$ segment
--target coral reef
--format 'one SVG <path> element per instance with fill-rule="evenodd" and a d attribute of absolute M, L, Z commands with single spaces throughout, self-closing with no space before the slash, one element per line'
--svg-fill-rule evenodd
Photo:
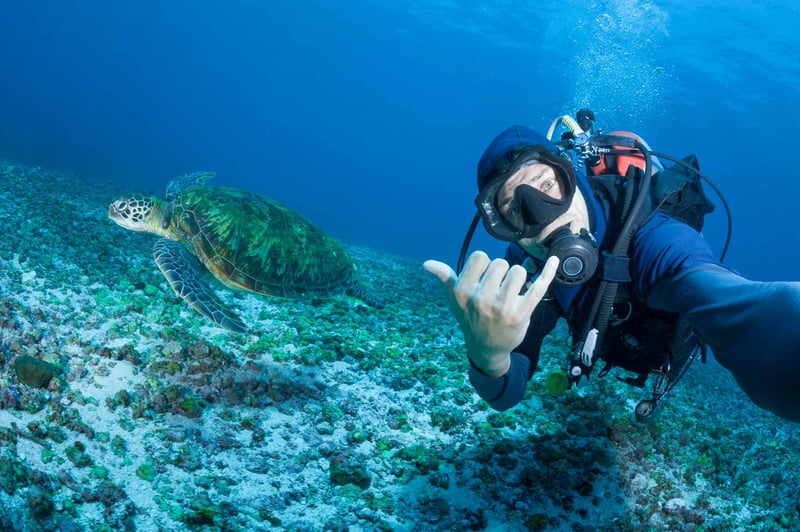
<path fill-rule="evenodd" d="M 796 529 L 800 526 L 796 493 L 800 469 L 798 429 L 754 407 L 716 363 L 693 367 L 650 424 L 633 422 L 632 407 L 643 393 L 609 377 L 553 397 L 562 385 L 546 378 L 564 362 L 564 329 L 548 340 L 525 402 L 508 412 L 492 412 L 469 388 L 461 337 L 436 283 L 416 262 L 358 247 L 349 248 L 363 275 L 386 296 L 387 306 L 379 311 L 348 297 L 306 302 L 219 291 L 251 327 L 250 335 L 230 334 L 198 316 L 177 299 L 151 261 L 152 237 L 122 230 L 106 220 L 106 205 L 123 192 L 110 183 L 0 162 L 0 215 L 7 236 L 0 242 L 0 524 L 2 530 L 469 530 L 669 530 Z"/>

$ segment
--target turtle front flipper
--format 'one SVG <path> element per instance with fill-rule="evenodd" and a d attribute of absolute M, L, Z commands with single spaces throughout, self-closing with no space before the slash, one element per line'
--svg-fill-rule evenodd
<path fill-rule="evenodd" d="M 233 332 L 243 333 L 247 331 L 247 327 L 237 315 L 227 309 L 203 278 L 201 270 L 202 266 L 198 260 L 187 252 L 180 243 L 166 239 L 159 239 L 154 246 L 154 260 L 176 294 L 189 304 L 191 308 L 210 319 L 222 327 Z"/>

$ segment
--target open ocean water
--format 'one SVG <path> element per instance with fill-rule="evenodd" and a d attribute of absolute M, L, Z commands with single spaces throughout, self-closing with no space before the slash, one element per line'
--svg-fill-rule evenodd
<path fill-rule="evenodd" d="M 631 129 L 656 149 L 679 157 L 696 152 L 704 172 L 722 189 L 733 211 L 733 240 L 725 262 L 753 280 L 799 280 L 800 257 L 794 212 L 800 193 L 794 131 L 800 111 L 800 7 L 790 1 L 398 1 L 382 0 L 68 2 L 7 0 L 0 8 L 0 281 L 0 530 L 797 530 L 800 526 L 800 444 L 798 428 L 754 407 L 716 362 L 694 366 L 651 424 L 636 424 L 631 409 L 644 393 L 612 378 L 596 379 L 585 394 L 546 395 L 544 375 L 564 362 L 566 330 L 549 339 L 526 401 L 506 413 L 491 412 L 470 388 L 460 333 L 436 281 L 419 266 L 427 257 L 454 262 L 474 209 L 475 167 L 484 147 L 499 131 L 516 122 L 544 130 L 556 116 L 590 106 L 603 130 Z M 177 299 L 152 260 L 153 235 L 125 231 L 107 219 L 108 203 L 132 190 L 160 195 L 175 176 L 203 169 L 216 172 L 213 183 L 252 190 L 289 205 L 345 244 L 362 277 L 388 304 L 375 310 L 351 298 L 289 300 L 234 293 L 215 284 L 219 297 L 251 327 L 247 334 L 225 332 Z M 720 251 L 727 226 L 720 203 L 703 231 L 713 248 Z M 504 247 L 479 231 L 472 244 L 498 256 Z"/>

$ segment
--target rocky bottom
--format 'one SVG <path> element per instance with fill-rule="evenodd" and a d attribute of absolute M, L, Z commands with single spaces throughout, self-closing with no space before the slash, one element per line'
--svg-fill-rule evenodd
<path fill-rule="evenodd" d="M 665 530 L 798 529 L 799 429 L 753 406 L 717 363 L 696 364 L 649 423 L 636 423 L 631 410 L 646 394 L 609 376 L 555 398 L 546 394 L 546 376 L 563 362 L 566 342 L 563 328 L 549 339 L 525 401 L 507 413 L 492 412 L 470 389 L 460 334 L 436 282 L 416 262 L 364 248 L 350 247 L 361 274 L 388 300 L 380 311 L 348 298 L 300 301 L 235 294 L 220 287 L 218 294 L 252 327 L 248 334 L 233 334 L 211 325 L 176 298 L 151 260 L 152 236 L 126 232 L 105 218 L 106 206 L 121 192 L 116 186 L 58 172 L 0 163 L 0 216 L 5 228 L 0 255 L 0 523 L 2 530 L 233 530 Z"/>

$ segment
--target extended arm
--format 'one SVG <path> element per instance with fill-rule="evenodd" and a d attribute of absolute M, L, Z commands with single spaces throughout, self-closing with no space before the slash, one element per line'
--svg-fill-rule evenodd
<path fill-rule="evenodd" d="M 718 361 L 732 373 L 738 383 L 755 404 L 791 421 L 800 422 L 800 307 L 800 282 L 753 282 L 721 267 L 710 265 L 693 268 L 659 282 L 651 291 L 647 301 L 649 305 L 683 315 L 701 339 L 708 344 Z"/>
<path fill-rule="evenodd" d="M 634 243 L 633 272 L 635 291 L 646 299 L 648 306 L 680 314 L 685 317 L 698 336 L 709 345 L 718 361 L 731 372 L 741 387 L 757 405 L 789 420 L 800 422 L 800 302 L 800 283 L 750 281 L 723 267 L 716 259 L 703 238 L 691 228 L 664 215 L 655 215 L 638 233 Z"/>

